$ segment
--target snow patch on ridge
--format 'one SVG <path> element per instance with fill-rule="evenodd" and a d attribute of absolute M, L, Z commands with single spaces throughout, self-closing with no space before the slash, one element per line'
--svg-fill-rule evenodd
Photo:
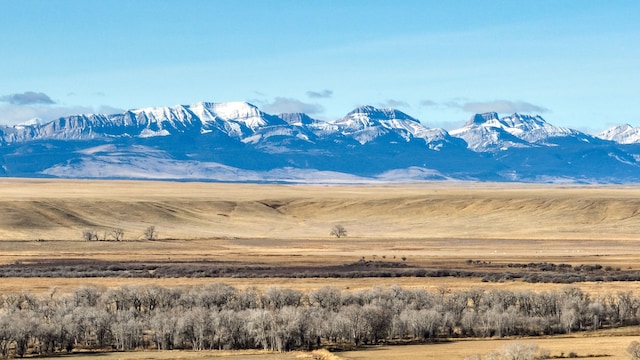
<path fill-rule="evenodd" d="M 632 126 L 628 124 L 624 124 L 610 128 L 595 136 L 604 140 L 613 141 L 622 144 L 633 144 L 640 143 L 640 129 Z"/>

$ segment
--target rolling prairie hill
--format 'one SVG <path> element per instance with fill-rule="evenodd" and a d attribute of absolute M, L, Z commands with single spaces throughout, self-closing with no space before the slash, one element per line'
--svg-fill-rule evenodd
<path fill-rule="evenodd" d="M 124 230 L 126 240 L 142 240 L 144 228 L 155 226 L 163 239 L 241 238 L 262 239 L 329 239 L 329 230 L 336 224 L 341 224 L 348 229 L 348 239 L 537 239 L 568 239 L 627 240 L 636 239 L 640 231 L 640 187 L 616 187 L 465 183 L 426 183 L 401 185 L 337 186 L 316 186 L 124 181 L 1 179 L 0 184 L 0 240 L 82 240 L 81 232 L 87 228 L 102 233 L 118 227 Z"/>

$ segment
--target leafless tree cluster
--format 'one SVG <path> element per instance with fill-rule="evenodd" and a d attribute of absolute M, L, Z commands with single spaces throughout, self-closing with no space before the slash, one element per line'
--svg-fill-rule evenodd
<path fill-rule="evenodd" d="M 550 358 L 548 350 L 539 349 L 537 345 L 532 343 L 514 342 L 506 345 L 499 349 L 495 350 L 483 355 L 478 354 L 465 357 L 465 360 L 537 360 L 548 359 Z"/>
<path fill-rule="evenodd" d="M 97 231 L 88 229 L 82 231 L 82 236 L 85 241 L 122 241 L 124 236 L 124 230 L 120 228 L 113 228 L 108 231 L 104 231 L 101 237 Z"/>
<path fill-rule="evenodd" d="M 218 282 L 197 288 L 167 288 L 155 286 L 127 286 L 116 289 L 81 287 L 70 294 L 30 295 L 25 293 L 0 295 L 0 357 L 55 353 L 79 349 L 112 349 L 122 351 L 137 349 L 237 349 L 258 348 L 282 351 L 317 348 L 323 346 L 348 346 L 395 341 L 428 342 L 451 337 L 500 337 L 516 335 L 540 335 L 636 324 L 640 318 L 640 299 L 627 292 L 593 298 L 576 288 L 546 292 L 482 290 L 428 292 L 422 289 L 404 289 L 396 286 L 355 292 L 341 291 L 331 286 L 307 292 L 273 287 L 261 292 L 254 288 L 238 289 Z"/>
<path fill-rule="evenodd" d="M 124 240 L 124 229 L 120 228 L 113 228 L 106 231 L 104 231 L 101 237 L 98 231 L 90 229 L 86 229 L 82 231 L 82 238 L 86 241 L 120 241 Z M 156 240 L 158 235 L 155 226 L 149 226 L 144 230 L 143 235 L 144 240 Z"/>

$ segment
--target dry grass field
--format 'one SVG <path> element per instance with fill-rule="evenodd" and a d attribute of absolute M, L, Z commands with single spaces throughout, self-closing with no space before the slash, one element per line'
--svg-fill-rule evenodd
<path fill-rule="evenodd" d="M 564 336 L 537 339 L 479 340 L 462 340 L 446 343 L 422 345 L 392 346 L 382 346 L 367 348 L 362 350 L 337 353 L 336 355 L 346 360 L 383 359 L 393 360 L 412 359 L 434 360 L 445 359 L 460 359 L 477 354 L 482 355 L 502 348 L 508 344 L 513 343 L 536 344 L 539 349 L 548 351 L 551 358 L 568 357 L 570 353 L 576 354 L 578 358 L 617 360 L 628 360 L 629 357 L 625 350 L 631 341 L 637 340 L 638 336 L 573 337 Z"/>
<path fill-rule="evenodd" d="M 416 267 L 471 269 L 465 260 L 472 259 L 495 264 L 541 262 L 578 264 L 598 264 L 640 271 L 640 186 L 592 186 L 450 183 L 430 183 L 391 185 L 311 186 L 127 181 L 98 181 L 0 178 L 0 264 L 30 263 L 47 259 L 60 260 L 75 259 L 118 262 L 161 262 L 217 261 L 227 263 L 306 267 L 349 264 L 361 259 L 400 262 Z M 25 291 L 43 293 L 55 288 L 64 291 L 88 284 L 112 287 L 129 284 L 150 283 L 166 286 L 191 286 L 218 281 L 241 288 L 251 286 L 262 288 L 273 286 L 314 289 L 327 285 L 353 290 L 392 285 L 456 290 L 476 287 L 514 289 L 553 290 L 567 286 L 560 284 L 532 284 L 521 281 L 483 282 L 478 278 L 366 278 L 345 279 L 323 278 L 227 278 L 4 278 L 0 283 L 0 291 Z M 345 359 L 383 358 L 463 358 L 471 348 L 475 354 L 498 348 L 503 341 L 458 341 L 445 344 L 378 348 L 340 354 Z M 625 359 L 624 349 L 632 337 L 608 336 L 593 338 L 535 339 L 540 347 L 550 349 L 552 353 L 609 354 L 608 359 Z M 640 292 L 639 282 L 583 282 L 573 284 L 593 294 L 604 294 L 630 290 Z M 115 228 L 124 229 L 124 241 L 83 241 L 82 230 L 92 230 L 101 235 Z M 343 224 L 349 236 L 338 239 L 328 235 L 334 224 Z M 155 226 L 160 237 L 154 241 L 144 240 L 143 231 L 150 226 Z"/>
<path fill-rule="evenodd" d="M 194 360 L 217 359 L 244 360 L 337 360 L 341 359 L 332 355 L 325 351 L 277 353 L 278 352 L 242 350 L 244 351 L 200 351 L 196 352 L 186 351 L 147 351 L 125 352 L 89 353 L 76 353 L 68 355 L 62 355 L 49 358 L 45 357 L 37 357 L 40 359 L 56 359 L 89 360 L 101 359 L 108 360 Z"/>

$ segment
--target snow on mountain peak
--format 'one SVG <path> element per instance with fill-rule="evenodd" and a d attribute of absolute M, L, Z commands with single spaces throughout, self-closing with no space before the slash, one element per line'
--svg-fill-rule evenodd
<path fill-rule="evenodd" d="M 381 179 L 479 179 L 513 181 L 546 181 L 565 178 L 580 182 L 640 182 L 640 148 L 601 141 L 578 131 L 549 124 L 541 116 L 515 113 L 501 118 L 494 112 L 474 115 L 462 128 L 449 132 L 425 127 L 419 121 L 400 111 L 364 106 L 353 110 L 342 119 L 332 122 L 314 119 L 302 113 L 271 115 L 246 102 L 215 103 L 203 102 L 182 106 L 143 108 L 110 115 L 76 115 L 64 117 L 42 124 L 33 121 L 13 126 L 0 126 L 0 172 L 6 175 L 26 175 L 85 176 L 90 168 L 97 170 L 96 176 L 113 177 L 220 179 L 218 162 L 234 168 L 225 172 L 225 179 L 237 180 L 241 168 L 252 172 L 254 181 L 265 181 L 264 174 L 278 168 L 289 168 L 300 171 L 319 168 L 368 176 L 382 175 Z M 597 137 L 626 144 L 640 142 L 640 130 L 627 124 L 604 131 Z M 153 148 L 163 155 L 150 153 Z"/>
<path fill-rule="evenodd" d="M 464 139 L 472 150 L 476 151 L 495 150 L 503 150 L 513 147 L 528 147 L 536 145 L 550 145 L 545 142 L 551 138 L 570 136 L 580 136 L 587 137 L 587 135 L 568 128 L 555 126 L 548 123 L 539 115 L 529 115 L 517 113 L 500 118 L 496 112 L 487 113 L 474 115 L 462 128 L 451 131 L 451 135 Z"/>
<path fill-rule="evenodd" d="M 269 125 L 273 123 L 284 123 L 284 121 L 278 119 L 274 116 L 269 115 L 262 112 L 254 105 L 247 102 L 225 102 L 221 103 L 205 102 L 189 105 L 189 109 L 201 119 L 204 124 L 219 121 L 240 123 L 250 129 L 254 130 L 259 127 Z"/>
<path fill-rule="evenodd" d="M 341 132 L 346 135 L 352 137 L 360 143 L 364 144 L 372 141 L 379 137 L 392 133 L 399 135 L 404 141 L 408 142 L 414 139 L 424 139 L 427 144 L 433 141 L 440 141 L 449 136 L 443 129 L 429 129 L 424 126 L 416 119 L 398 110 L 389 108 L 385 109 L 380 109 L 367 105 L 355 109 L 349 113 L 343 118 L 335 122 Z"/>
<path fill-rule="evenodd" d="M 385 108 L 381 109 L 368 105 L 362 106 L 355 109 L 346 115 L 346 117 L 361 117 L 365 116 L 371 119 L 378 120 L 410 120 L 415 122 L 419 122 L 418 120 L 398 110 L 391 108 Z"/>
<path fill-rule="evenodd" d="M 190 111 L 185 107 L 181 105 L 177 105 L 169 107 L 153 107 L 131 110 L 130 112 L 135 115 L 138 125 L 145 125 L 146 128 L 150 128 L 154 131 L 164 130 L 167 127 L 175 129 L 185 129 L 195 124 L 199 123 L 199 119 Z"/>
<path fill-rule="evenodd" d="M 631 144 L 640 143 L 640 128 L 635 128 L 629 124 L 625 124 L 610 128 L 600 133 L 595 137 L 602 139 L 616 142 L 622 144 Z"/>
<path fill-rule="evenodd" d="M 543 118 L 538 115 L 535 116 L 517 113 L 512 114 L 512 115 L 504 117 L 500 119 L 503 124 L 507 127 L 525 130 L 539 129 L 544 127 L 548 127 L 553 126 L 546 122 Z"/>
<path fill-rule="evenodd" d="M 216 117 L 225 120 L 230 120 L 247 119 L 256 117 L 260 117 L 261 113 L 257 107 L 247 102 L 225 102 L 221 103 L 202 103 L 202 106 L 206 107 L 216 114 Z"/>
<path fill-rule="evenodd" d="M 537 115 L 534 116 L 515 113 L 513 115 L 502 118 L 501 120 L 506 126 L 505 130 L 514 135 L 524 140 L 534 143 L 538 143 L 543 142 L 550 138 L 568 136 L 576 136 L 585 135 L 578 131 L 563 127 L 556 126 L 548 123 L 541 116 Z"/>
<path fill-rule="evenodd" d="M 37 117 L 36 117 L 18 124 L 14 126 L 18 127 L 33 126 L 38 126 L 43 124 L 44 123 L 42 119 Z"/>

